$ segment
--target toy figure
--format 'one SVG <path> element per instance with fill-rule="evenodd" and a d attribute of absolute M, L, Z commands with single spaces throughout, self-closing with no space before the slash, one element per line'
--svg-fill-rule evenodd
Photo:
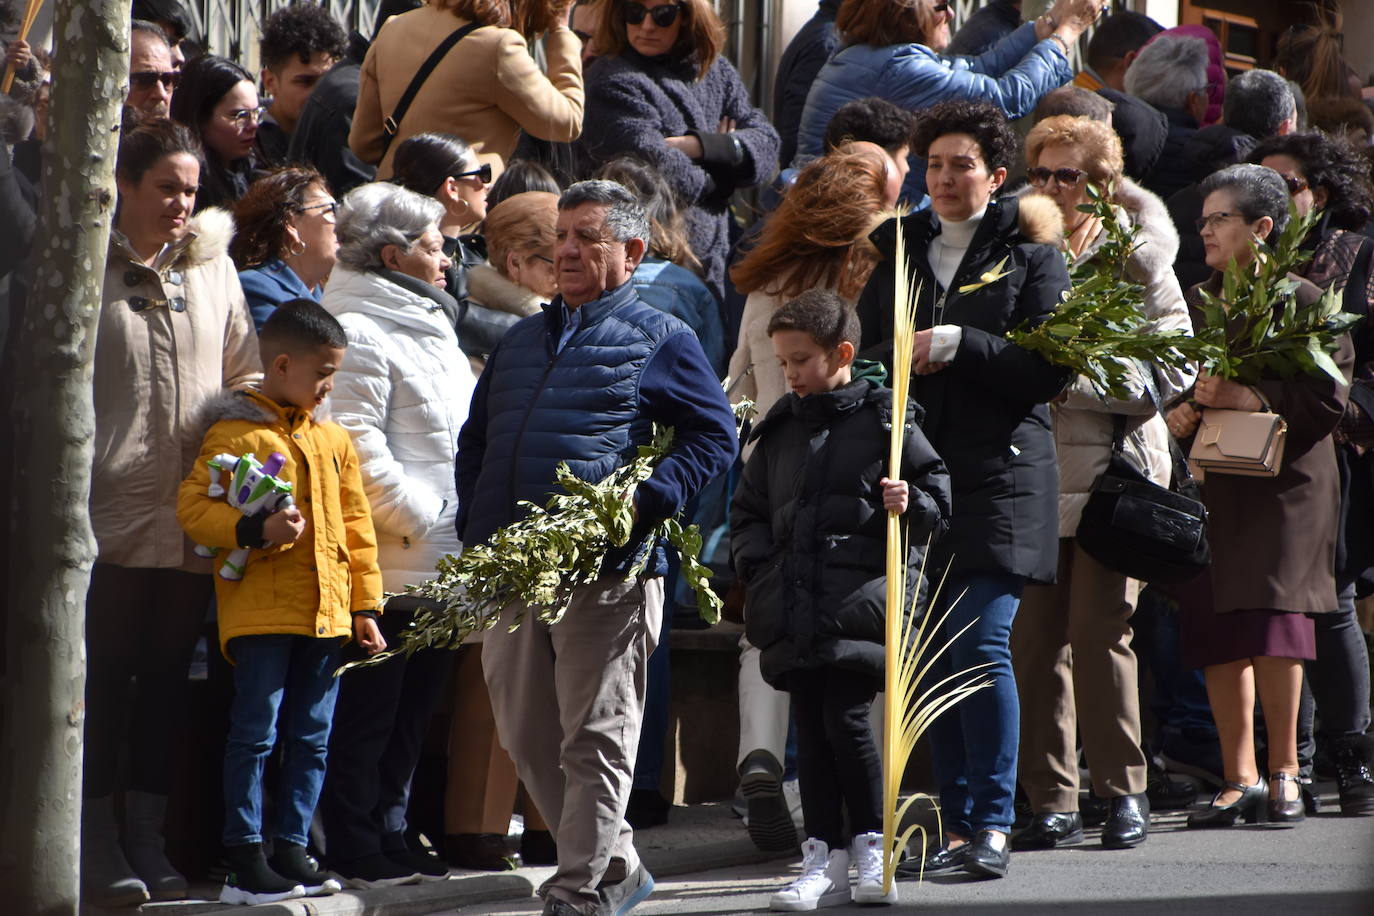
<path fill-rule="evenodd" d="M 285 456 L 274 451 L 264 463 L 259 463 L 251 452 L 241 457 L 221 453 L 207 460 L 211 470 L 211 481 L 208 491 L 211 497 L 224 496 L 227 502 L 246 516 L 268 515 L 294 505 L 292 494 L 293 485 L 276 477 L 286 462 Z M 248 548 L 239 548 L 229 552 L 219 572 L 220 577 L 228 581 L 237 581 L 242 579 L 249 552 Z M 210 548 L 197 545 L 194 552 L 199 556 L 212 557 L 219 552 L 217 548 Z M 220 475 L 225 472 L 231 473 L 231 484 L 228 492 L 221 483 Z"/>

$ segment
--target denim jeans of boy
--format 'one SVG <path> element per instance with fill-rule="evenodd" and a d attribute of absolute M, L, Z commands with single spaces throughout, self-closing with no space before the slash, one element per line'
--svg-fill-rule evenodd
<path fill-rule="evenodd" d="M 992 685 L 975 692 L 938 718 L 930 727 L 934 771 L 938 783 L 943 832 L 969 838 L 985 828 L 1010 833 L 1014 818 L 1013 806 L 1019 737 L 1019 707 L 1018 694 L 1010 659 L 1009 638 L 1024 583 L 1023 577 L 996 573 L 952 574 L 944 584 L 933 612 L 937 618 L 949 609 L 949 616 L 937 637 L 939 646 L 973 623 L 933 665 L 929 684 L 984 664 L 975 677 L 992 680 Z"/>
<path fill-rule="evenodd" d="M 327 749 L 338 686 L 333 674 L 338 662 L 341 640 L 281 634 L 237 636 L 228 643 L 229 654 L 234 661 L 234 691 L 224 762 L 225 823 L 222 838 L 226 847 L 263 841 L 263 764 L 277 742 L 277 728 L 280 714 L 282 754 L 272 836 L 306 846 L 308 831 L 325 776 Z"/>

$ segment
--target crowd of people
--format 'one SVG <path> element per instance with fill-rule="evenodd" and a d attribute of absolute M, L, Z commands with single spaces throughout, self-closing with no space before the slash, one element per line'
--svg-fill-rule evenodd
<path fill-rule="evenodd" d="M 1335 777 L 1342 815 L 1374 815 L 1369 654 L 1356 603 L 1374 591 L 1374 345 L 1367 317 L 1374 290 L 1374 94 L 1342 55 L 1339 22 L 1326 16 L 1283 33 L 1267 66 L 1228 75 L 1214 33 L 1068 0 L 1023 23 L 1018 0 L 992 0 L 957 33 L 945 0 L 823 0 L 779 61 L 771 121 L 725 54 L 726 29 L 708 0 L 387 0 L 370 39 L 347 32 L 320 3 L 293 2 L 262 22 L 257 73 L 198 47 L 192 19 L 177 0 L 134 0 L 114 221 L 95 346 L 91 521 L 99 547 L 87 601 L 87 703 L 81 845 L 82 900 L 109 907 L 185 897 L 188 884 L 163 836 L 193 653 L 204 639 L 221 748 L 222 901 L 248 904 L 445 878 L 451 870 L 557 866 L 540 890 L 546 915 L 627 914 L 654 890 L 632 835 L 671 816 L 658 782 L 668 718 L 666 660 L 682 578 L 657 525 L 683 512 L 728 547 L 706 556 L 740 634 L 737 809 L 756 845 L 804 853 L 800 872 L 771 898 L 777 911 L 898 900 L 883 884 L 882 767 L 870 718 L 882 697 L 886 515 L 906 518 L 908 588 L 951 645 L 928 672 L 933 684 L 975 669 L 990 683 L 935 720 L 928 735 L 944 835 L 905 856 L 897 875 L 1007 875 L 1012 852 L 1077 844 L 1093 826 L 1109 850 L 1146 842 L 1153 811 L 1189 809 L 1188 828 L 1297 824 L 1318 807 L 1313 774 Z M 1113 398 L 1007 337 L 1054 314 L 1078 269 L 1112 244 L 1090 188 L 1135 235 L 1126 270 L 1142 291 L 1147 332 L 1194 332 L 1228 268 L 1244 270 L 1293 218 L 1312 218 L 1294 295 L 1306 305 L 1331 288 L 1357 323 L 1329 357 L 1337 373 L 1236 382 L 1195 366 L 1125 365 L 1127 395 Z M 481 543 L 555 493 L 558 463 L 595 482 L 633 457 L 657 423 L 675 430 L 671 449 L 633 494 L 634 528 L 553 626 L 517 602 L 458 650 L 426 649 L 334 676 L 339 667 L 393 648 L 433 601 L 405 593 L 444 557 Z M 1210 565 L 1184 584 L 1144 583 L 1102 563 L 1077 533 L 1099 475 L 1117 460 L 1167 487 L 1208 408 L 1278 413 L 1288 434 L 1275 475 L 1204 478 Z M 48 89 L 62 54 L 12 41 L 4 55 L 18 78 L 0 105 L 0 216 L 15 230 L 0 255 L 6 373 L 33 290 Z M 908 404 L 892 397 L 899 230 L 917 306 Z M 436 796 L 416 772 L 437 711 L 448 710 L 447 773 Z M 894 423 L 907 432 L 900 480 L 884 473 Z M 738 428 L 730 402 L 753 401 L 753 423 Z M 518 850 L 506 838 L 515 813 L 525 824 Z"/>

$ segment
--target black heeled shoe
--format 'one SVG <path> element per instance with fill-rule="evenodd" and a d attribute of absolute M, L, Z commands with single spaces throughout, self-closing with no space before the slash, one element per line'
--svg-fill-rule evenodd
<path fill-rule="evenodd" d="M 1262 824 L 1266 822 L 1267 808 L 1267 782 L 1260 776 L 1254 786 L 1246 786 L 1232 782 L 1225 783 L 1222 792 L 1229 788 L 1242 792 L 1240 798 L 1227 805 L 1219 805 L 1215 803 L 1221 792 L 1214 796 L 1212 804 L 1192 812 L 1187 819 L 1187 827 L 1195 829 L 1230 828 L 1241 819 L 1250 824 Z"/>
<path fill-rule="evenodd" d="M 1306 819 L 1305 804 L 1302 797 L 1301 786 L 1297 777 L 1289 774 L 1280 772 L 1273 775 L 1270 787 L 1274 791 L 1267 800 L 1267 816 L 1270 824 L 1281 827 L 1291 826 Z M 1286 799 L 1285 783 L 1292 783 L 1298 790 L 1298 798 L 1291 800 Z"/>

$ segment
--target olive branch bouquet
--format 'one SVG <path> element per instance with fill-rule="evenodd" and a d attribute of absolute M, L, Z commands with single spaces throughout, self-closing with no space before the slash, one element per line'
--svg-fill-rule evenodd
<path fill-rule="evenodd" d="M 1100 397 L 1128 398 L 1129 360 L 1164 367 L 1184 368 L 1202 356 L 1206 346 L 1183 330 L 1153 330 L 1143 308 L 1145 289 L 1128 276 L 1129 259 L 1138 246 L 1135 227 L 1121 219 L 1118 210 L 1096 186 L 1087 185 L 1088 203 L 1078 206 L 1080 211 L 1099 218 L 1107 236 L 1095 255 L 1084 263 L 1070 267 L 1071 287 L 1054 313 L 1039 324 L 1024 323 L 1007 334 L 1007 340 L 1085 378 Z"/>
<path fill-rule="evenodd" d="M 1250 385 L 1275 376 L 1286 379 L 1302 374 L 1326 375 L 1342 385 L 1346 381 L 1330 355 L 1339 348 L 1340 338 L 1360 320 L 1358 316 L 1341 310 L 1340 295 L 1333 283 L 1313 305 L 1301 306 L 1296 297 L 1299 282 L 1288 275 L 1310 256 L 1300 246 L 1321 215 L 1317 210 L 1301 218 L 1290 201 L 1290 218 L 1274 247 L 1254 241 L 1255 259 L 1242 266 L 1233 259 L 1224 272 L 1220 297 L 1203 289 L 1201 310 L 1206 323 L 1196 336 L 1205 349 L 1204 365 L 1212 374 Z"/>
<path fill-rule="evenodd" d="M 655 425 L 650 443 L 639 447 L 637 457 L 595 483 L 579 479 L 564 462 L 557 467 L 555 479 L 564 492 L 553 495 L 543 507 L 524 500 L 517 504 L 529 514 L 495 532 L 487 542 L 441 558 L 436 565 L 437 575 L 424 583 L 407 586 L 403 594 L 436 602 L 437 606 L 419 608 L 396 645 L 372 657 L 344 665 L 336 673 L 428 648 L 457 649 L 471 634 L 492 628 L 509 605 L 522 603 L 535 611 L 540 622 L 555 624 L 564 618 L 577 588 L 598 580 L 607 550 L 628 544 L 634 525 L 633 491 L 668 453 L 673 440 L 673 429 Z M 699 529 L 672 516 L 657 525 L 646 537 L 650 545 L 660 536 L 679 552 L 682 576 L 694 592 L 699 613 L 708 624 L 719 623 L 722 601 L 710 587 L 711 570 L 699 560 L 703 542 Z M 627 581 L 641 574 L 653 552 L 650 546 L 626 574 Z M 752 407 L 752 402 L 744 401 L 734 407 L 737 423 Z M 522 611 L 509 626 L 512 631 L 525 619 Z"/>

